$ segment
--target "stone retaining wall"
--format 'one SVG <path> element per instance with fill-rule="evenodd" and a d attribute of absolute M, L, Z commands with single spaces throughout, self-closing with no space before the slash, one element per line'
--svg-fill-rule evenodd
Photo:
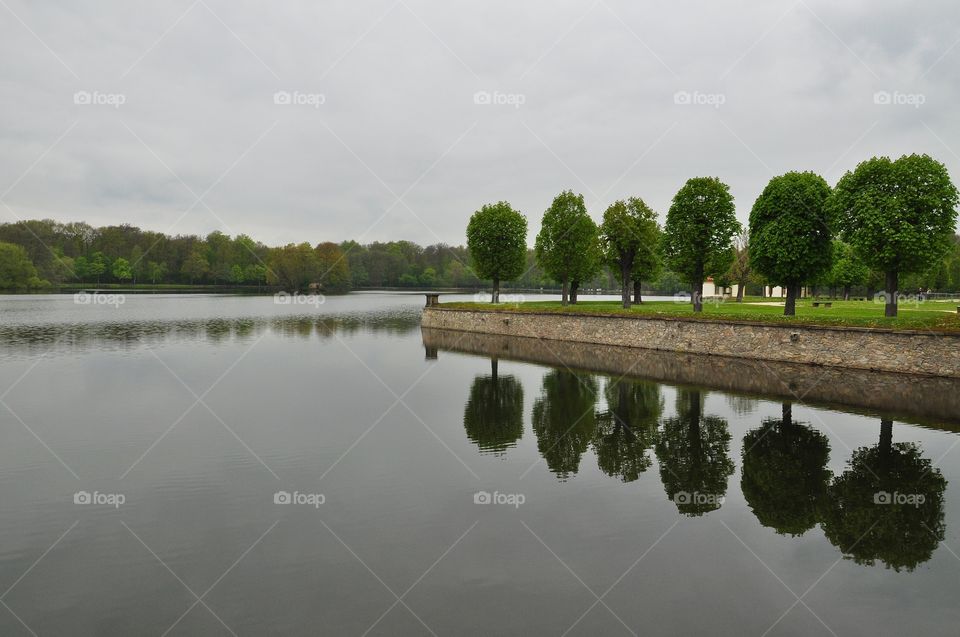
<path fill-rule="evenodd" d="M 566 369 L 572 369 L 724 391 L 728 393 L 793 401 L 874 415 L 956 431 L 960 429 L 960 378 L 936 377 L 807 365 L 803 364 L 639 349 L 615 346 L 497 335 L 421 327 L 423 342 L 430 358 L 436 357 L 441 350 L 504 360 L 515 360 Z"/>
<path fill-rule="evenodd" d="M 423 309 L 422 327 L 502 335 L 711 355 L 922 375 L 960 378 L 960 335 L 918 331 L 898 331 L 879 329 L 762 324 L 740 321 L 722 321 L 642 316 L 603 316 L 569 313 L 565 314 L 451 309 L 438 306 Z"/>

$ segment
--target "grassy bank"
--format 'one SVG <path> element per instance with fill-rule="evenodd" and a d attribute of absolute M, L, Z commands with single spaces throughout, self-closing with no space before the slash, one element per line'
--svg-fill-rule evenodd
<path fill-rule="evenodd" d="M 581 300 L 575 305 L 563 306 L 557 301 L 492 304 L 488 303 L 443 303 L 441 307 L 448 308 L 583 314 L 678 317 L 712 321 L 734 320 L 766 323 L 944 331 L 960 333 L 960 316 L 956 314 L 957 302 L 931 301 L 899 305 L 899 317 L 889 318 L 883 317 L 884 307 L 871 301 L 831 301 L 832 307 L 813 307 L 811 299 L 798 300 L 795 317 L 783 317 L 783 305 L 775 300 L 751 298 L 739 304 L 732 300 L 720 302 L 705 302 L 703 312 L 698 315 L 693 313 L 691 304 L 668 301 L 645 302 L 624 311 L 619 301 L 597 301 Z"/>

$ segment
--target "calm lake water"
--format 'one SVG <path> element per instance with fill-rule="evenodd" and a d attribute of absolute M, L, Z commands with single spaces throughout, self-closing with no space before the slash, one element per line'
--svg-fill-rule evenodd
<path fill-rule="evenodd" d="M 690 635 L 956 635 L 960 624 L 960 437 L 954 424 L 932 421 L 919 425 L 797 403 L 661 384 L 446 351 L 426 356 L 418 322 L 423 296 L 369 293 L 327 298 L 323 305 L 276 305 L 272 297 L 128 295 L 122 305 L 75 304 L 72 296 L 6 296 L 0 304 L 0 635 Z"/>

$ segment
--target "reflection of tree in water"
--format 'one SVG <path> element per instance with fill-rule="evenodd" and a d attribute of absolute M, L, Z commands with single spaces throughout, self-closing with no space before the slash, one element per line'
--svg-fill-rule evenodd
<path fill-rule="evenodd" d="M 653 383 L 621 379 L 607 383 L 605 394 L 608 410 L 597 414 L 597 430 L 592 443 L 600 470 L 612 477 L 618 477 L 624 482 L 633 482 L 649 467 L 652 461 L 647 452 L 654 442 L 657 424 L 664 408 L 659 386 Z"/>
<path fill-rule="evenodd" d="M 82 350 L 91 346 L 138 347 L 145 343 L 205 339 L 212 343 L 226 342 L 232 339 L 246 340 L 268 331 L 287 337 L 311 338 L 315 335 L 324 338 L 362 333 L 381 333 L 401 335 L 415 331 L 419 326 L 419 311 L 403 310 L 392 312 L 371 312 L 351 314 L 300 314 L 288 316 L 254 316 L 231 318 L 211 318 L 155 320 L 140 319 L 70 323 L 0 325 L 0 351 L 14 353 L 47 352 L 52 342 L 60 349 Z"/>
<path fill-rule="evenodd" d="M 521 438 L 523 431 L 523 391 L 521 383 L 512 375 L 498 376 L 498 359 L 491 359 L 491 376 L 478 376 L 474 379 L 465 408 L 463 421 L 467 436 L 472 441 L 477 444 L 481 451 L 501 455 Z"/>
<path fill-rule="evenodd" d="M 553 370 L 544 376 L 541 396 L 534 402 L 532 417 L 533 428 L 537 436 L 538 449 L 552 472 L 563 480 L 578 471 L 580 460 L 593 437 L 596 424 L 594 406 L 597 400 L 598 387 L 596 379 L 593 375 L 562 370 Z"/>
<path fill-rule="evenodd" d="M 760 427 L 747 433 L 743 440 L 743 459 L 741 488 L 747 503 L 760 523 L 782 534 L 801 535 L 815 526 L 821 512 L 831 474 L 827 467 L 830 449 L 829 442 L 823 434 L 803 424 L 793 422 L 791 405 L 784 402 L 782 419 L 765 419 Z"/>
<path fill-rule="evenodd" d="M 677 400 L 677 415 L 664 421 L 655 449 L 660 466 L 660 474 L 667 496 L 676 503 L 679 512 L 693 517 L 719 508 L 726 490 L 728 477 L 734 472 L 734 465 L 729 456 L 730 435 L 727 429 L 727 421 L 717 416 L 703 416 L 703 397 L 701 391 L 678 389 Z"/>
<path fill-rule="evenodd" d="M 873 565 L 877 560 L 897 571 L 904 569 L 909 571 L 930 559 L 934 550 L 945 534 L 943 502 L 946 480 L 914 443 L 892 443 L 892 420 L 881 420 L 880 444 L 855 450 L 846 471 L 834 479 L 828 490 L 828 504 L 822 524 L 826 537 L 846 555 L 859 564 Z"/>

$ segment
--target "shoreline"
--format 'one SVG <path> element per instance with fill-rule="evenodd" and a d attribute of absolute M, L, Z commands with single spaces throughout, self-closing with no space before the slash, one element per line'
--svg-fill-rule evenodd
<path fill-rule="evenodd" d="M 546 312 L 448 308 L 434 306 L 423 309 L 422 327 L 505 336 L 517 336 L 555 341 L 614 346 L 638 350 L 668 351 L 684 354 L 712 355 L 753 360 L 804 364 L 809 366 L 889 372 L 916 376 L 960 378 L 960 334 L 925 330 L 813 325 L 641 315 L 604 315 L 570 312 L 558 313 Z"/>

